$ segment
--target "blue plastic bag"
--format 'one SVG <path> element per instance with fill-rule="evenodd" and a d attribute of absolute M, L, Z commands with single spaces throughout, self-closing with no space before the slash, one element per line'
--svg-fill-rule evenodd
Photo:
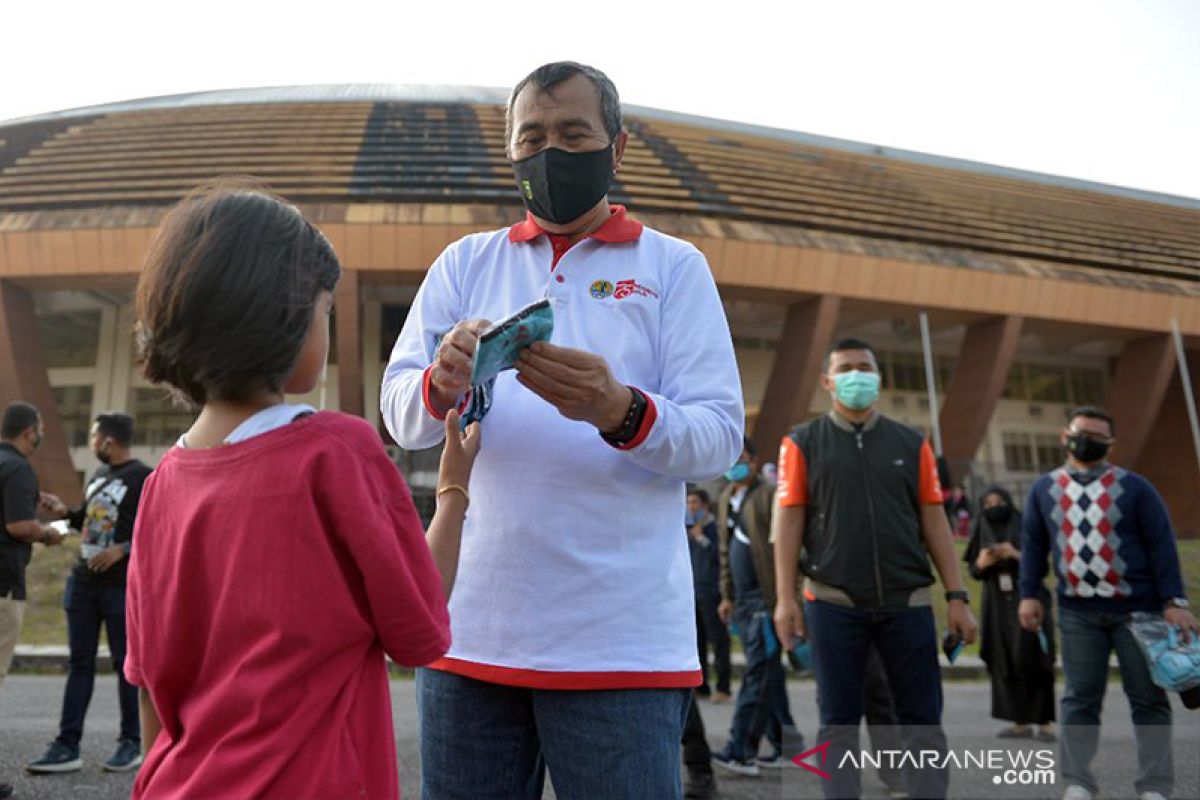
<path fill-rule="evenodd" d="M 1162 615 L 1144 612 L 1134 612 L 1129 623 L 1130 630 L 1146 658 L 1153 682 L 1167 691 L 1183 692 L 1200 687 L 1200 640 L 1192 635 L 1187 643 L 1183 642 L 1176 628 L 1168 624 Z"/>

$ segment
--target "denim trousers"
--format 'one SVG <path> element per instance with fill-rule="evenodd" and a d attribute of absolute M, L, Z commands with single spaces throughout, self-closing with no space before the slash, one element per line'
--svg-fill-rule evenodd
<path fill-rule="evenodd" d="M 120 739 L 141 742 L 138 712 L 138 689 L 125 680 L 123 669 L 126 647 L 125 616 L 125 586 L 105 586 L 78 579 L 73 575 L 68 578 L 64 595 L 64 605 L 68 626 L 69 659 L 67 683 L 64 694 L 58 741 L 77 751 L 83 734 L 84 722 L 94 688 L 97 650 L 102 625 L 106 631 L 114 671 L 117 675 L 120 712 Z"/>
<path fill-rule="evenodd" d="M 738 693 L 729 738 L 728 754 L 737 759 L 752 759 L 757 756 L 760 742 L 764 733 L 776 753 L 782 751 L 783 729 L 793 727 L 786 690 L 785 676 L 778 646 L 771 652 L 767 629 L 773 622 L 760 593 L 755 591 L 738 598 L 733 615 L 733 620 L 738 629 L 746 662 L 742 685 Z"/>
<path fill-rule="evenodd" d="M 1098 745 L 1101 710 L 1108 679 L 1110 653 L 1116 651 L 1123 688 L 1131 708 L 1137 747 L 1138 769 L 1134 784 L 1138 793 L 1156 791 L 1170 798 L 1174 780 L 1171 740 L 1172 709 L 1166 692 L 1153 683 L 1145 658 L 1128 628 L 1129 614 L 1109 614 L 1060 608 L 1059 619 L 1060 637 L 1065 686 L 1061 702 L 1061 772 L 1065 785 L 1080 785 L 1095 793 L 1099 788 L 1090 767 Z"/>
<path fill-rule="evenodd" d="M 822 784 L 826 798 L 858 798 L 861 794 L 861 774 L 856 768 L 836 769 L 846 753 L 859 750 L 859 729 L 865 706 L 864 687 L 868 677 L 868 661 L 872 646 L 877 650 L 887 676 L 901 739 L 906 750 L 947 752 L 947 742 L 941 726 L 943 699 L 937 651 L 937 635 L 932 609 L 927 606 L 892 609 L 855 609 L 818 600 L 805 603 L 804 611 L 817 684 L 820 719 L 819 743 L 830 742 L 826 770 L 833 776 Z M 902 774 L 910 797 L 945 798 L 948 787 L 948 771 L 936 768 L 908 769 Z"/>
<path fill-rule="evenodd" d="M 421 796 L 425 800 L 477 800 L 495 798 L 536 800 L 541 797 L 548 770 L 556 795 L 563 800 L 624 800 L 628 798 L 681 799 L 680 744 L 692 699 L 693 689 L 548 690 L 503 686 L 437 670 L 421 669 L 417 671 L 416 688 L 420 730 Z"/>

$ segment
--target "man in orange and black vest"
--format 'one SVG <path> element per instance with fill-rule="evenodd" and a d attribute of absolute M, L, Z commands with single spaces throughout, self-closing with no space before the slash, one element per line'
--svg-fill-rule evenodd
<path fill-rule="evenodd" d="M 818 743 L 831 742 L 825 768 L 833 777 L 823 784 L 827 797 L 858 797 L 862 789 L 858 769 L 837 770 L 844 753 L 857 748 L 869 651 L 874 646 L 881 654 L 909 752 L 947 749 L 940 723 L 942 704 L 937 634 L 932 607 L 931 557 L 946 588 L 949 632 L 963 642 L 974 641 L 976 626 L 958 570 L 933 451 L 921 433 L 880 414 L 875 408 L 882 379 L 873 349 L 863 340 L 843 339 L 831 347 L 820 383 L 833 396 L 831 413 L 794 428 L 782 441 L 775 515 L 776 629 L 786 648 L 806 632 L 812 647 L 821 721 Z M 911 797 L 944 798 L 949 777 L 943 768 L 906 769 L 907 791 Z M 804 573 L 804 612 L 787 587 L 794 587 L 798 568 Z"/>

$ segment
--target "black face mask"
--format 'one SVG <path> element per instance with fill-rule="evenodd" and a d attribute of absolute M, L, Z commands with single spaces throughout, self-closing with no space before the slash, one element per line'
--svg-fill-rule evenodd
<path fill-rule="evenodd" d="M 984 516 L 993 526 L 1002 527 L 1007 524 L 1011 517 L 1012 511 L 1011 507 L 1004 505 L 987 508 L 983 511 Z"/>
<path fill-rule="evenodd" d="M 1085 464 L 1095 463 L 1103 460 L 1109 452 L 1110 445 L 1085 436 L 1073 435 L 1068 437 L 1066 448 L 1077 460 Z"/>
<path fill-rule="evenodd" d="M 556 148 L 548 148 L 530 157 L 513 162 L 512 166 L 523 202 L 534 216 L 556 224 L 565 224 L 577 219 L 597 204 L 608 192 L 613 176 L 613 149 L 611 144 L 602 150 L 586 152 L 570 152 Z"/>

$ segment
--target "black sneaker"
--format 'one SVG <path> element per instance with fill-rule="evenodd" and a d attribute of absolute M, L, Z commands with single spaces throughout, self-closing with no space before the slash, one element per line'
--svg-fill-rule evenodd
<path fill-rule="evenodd" d="M 727 748 L 711 755 L 713 763 L 730 772 L 744 776 L 755 777 L 760 774 L 759 767 L 755 761 L 750 759 L 738 759 L 733 757 Z"/>
<path fill-rule="evenodd" d="M 0 783 L 0 800 L 6 800 L 13 795 L 14 791 L 12 784 L 6 783 Z"/>
<path fill-rule="evenodd" d="M 29 773 L 40 774 L 49 774 L 73 772 L 82 770 L 82 762 L 77 748 L 71 748 L 55 739 L 41 757 L 27 764 L 26 769 Z"/>
<path fill-rule="evenodd" d="M 684 783 L 684 798 L 691 800 L 712 800 L 717 797 L 715 776 L 711 773 L 711 767 L 706 771 L 702 768 L 693 769 L 689 766 Z"/>
<path fill-rule="evenodd" d="M 110 772 L 124 772 L 133 770 L 140 766 L 143 760 L 140 743 L 126 739 L 120 741 L 114 755 L 104 763 L 103 770 Z"/>

